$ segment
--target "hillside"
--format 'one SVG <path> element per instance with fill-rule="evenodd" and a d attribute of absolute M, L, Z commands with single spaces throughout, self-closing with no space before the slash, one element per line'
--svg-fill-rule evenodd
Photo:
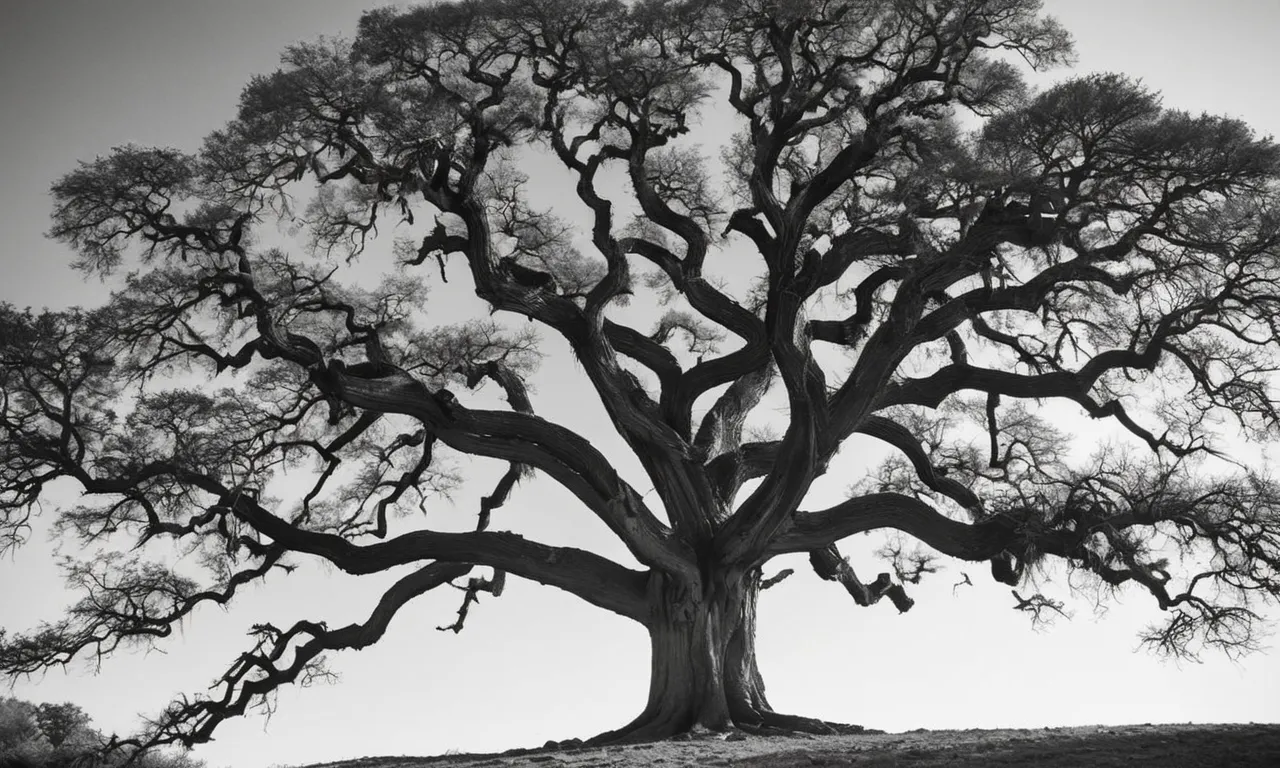
<path fill-rule="evenodd" d="M 742 734 L 708 734 L 704 736 L 635 745 L 590 748 L 566 745 L 536 750 L 515 750 L 500 754 L 365 758 L 314 765 L 305 768 L 550 768 L 556 766 L 631 768 L 702 766 L 732 766 L 736 768 L 795 768 L 811 766 L 874 768 L 903 767 L 924 768 L 1034 765 L 1043 768 L 1138 766 L 1185 768 L 1280 766 L 1280 725 L 1150 725 L 1100 726 L 1022 730 L 920 731 L 829 736 L 761 737 Z"/>

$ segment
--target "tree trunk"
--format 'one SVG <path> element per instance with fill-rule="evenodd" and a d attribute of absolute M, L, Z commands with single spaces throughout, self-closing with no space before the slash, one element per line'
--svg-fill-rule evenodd
<path fill-rule="evenodd" d="M 658 740 L 695 730 L 725 731 L 737 727 L 753 731 L 788 730 L 829 733 L 845 729 L 836 724 L 773 712 L 768 703 L 755 655 L 756 610 L 760 579 L 759 570 L 742 575 L 711 574 L 700 591 L 691 590 L 658 574 L 651 576 L 649 587 L 650 611 L 648 625 L 651 641 L 651 681 L 647 704 L 642 713 L 626 727 L 597 736 L 590 741 L 595 744 Z"/>

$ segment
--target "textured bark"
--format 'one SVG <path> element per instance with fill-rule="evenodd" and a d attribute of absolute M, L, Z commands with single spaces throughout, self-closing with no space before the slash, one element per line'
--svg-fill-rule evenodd
<path fill-rule="evenodd" d="M 646 708 L 625 727 L 596 736 L 591 743 L 600 744 L 657 740 L 696 730 L 724 731 L 739 728 L 750 730 L 796 730 L 830 732 L 840 729 L 839 725 L 773 712 L 766 697 L 764 682 L 757 664 L 755 642 L 757 601 L 760 589 L 759 571 L 743 574 L 711 573 L 698 590 L 658 575 L 650 578 L 648 626 L 651 640 L 651 682 Z"/>

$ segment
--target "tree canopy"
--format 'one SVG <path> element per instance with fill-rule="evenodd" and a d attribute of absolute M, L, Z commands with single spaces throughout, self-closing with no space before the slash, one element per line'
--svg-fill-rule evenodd
<path fill-rule="evenodd" d="M 1032 92 L 1019 71 L 1068 63 L 1070 38 L 1033 0 L 648 0 L 475 0 L 365 13 L 355 37 L 292 46 L 281 69 L 246 86 L 237 115 L 194 152 L 125 145 L 56 181 L 51 236 L 73 248 L 81 271 L 117 285 L 104 306 L 55 312 L 0 308 L 0 544 L 18 547 L 52 485 L 66 478 L 83 490 L 82 502 L 56 509 L 56 531 L 85 548 L 65 569 L 84 596 L 62 620 L 0 639 L 0 669 L 18 676 L 165 636 L 203 603 L 228 604 L 242 588 L 313 558 L 355 575 L 409 567 L 361 622 L 333 629 L 320 620 L 252 627 L 253 648 L 235 657 L 211 695 L 178 699 L 143 733 L 107 749 L 197 743 L 284 684 L 325 677 L 325 653 L 375 644 L 404 604 L 455 581 L 465 592 L 454 632 L 480 593 L 501 594 L 508 574 L 557 587 L 647 627 L 653 642 L 653 682 L 643 714 L 601 741 L 661 737 L 696 726 L 822 730 L 837 726 L 772 711 L 754 656 L 755 604 L 772 557 L 805 552 L 816 575 L 844 587 L 858 605 L 913 606 L 908 590 L 946 557 L 989 563 L 992 576 L 1035 616 L 1062 605 L 1033 591 L 1036 573 L 1061 565 L 1077 588 L 1102 596 L 1135 587 L 1166 614 L 1141 640 L 1162 654 L 1253 650 L 1260 635 L 1260 604 L 1280 597 L 1280 488 L 1256 456 L 1278 434 L 1274 373 L 1280 309 L 1280 149 L 1237 120 L 1178 111 L 1123 74 L 1084 75 Z M 557 481 L 620 540 L 637 565 L 507 532 L 499 510 L 531 473 Z M 528 382 L 556 339 L 585 379 L 645 476 L 626 478 L 591 436 L 541 417 Z M 497 460 L 506 468 L 467 530 L 438 530 L 426 507 L 466 474 L 442 456 Z M 880 442 L 888 454 L 831 507 L 808 508 L 813 482 L 850 461 L 838 453 L 855 435 Z M 894 531 L 883 552 L 892 569 L 865 583 L 837 547 L 853 533 Z M 489 311 L 444 326 L 428 321 L 429 291 L 473 291 Z M 1118 437 L 1083 454 L 1069 439 L 1070 419 L 1107 422 Z M 383 253 L 397 261 L 378 282 L 363 281 L 353 268 Z M 551 206 L 545 189 L 569 179 Z M 184 558 L 158 557 L 175 541 Z"/>

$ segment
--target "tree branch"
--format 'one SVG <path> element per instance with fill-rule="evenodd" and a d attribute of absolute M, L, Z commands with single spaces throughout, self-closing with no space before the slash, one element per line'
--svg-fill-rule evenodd
<path fill-rule="evenodd" d="M 976 524 L 967 524 L 947 518 L 922 501 L 896 493 L 877 493 L 856 497 L 821 511 L 795 513 L 792 527 L 777 538 L 769 551 L 772 555 L 821 549 L 855 533 L 891 527 L 914 536 L 930 547 L 944 554 L 970 561 L 988 560 L 1016 542 L 1015 526 L 1009 521 L 998 517 Z"/>
<path fill-rule="evenodd" d="M 841 556 L 836 546 L 833 544 L 823 548 L 812 550 L 809 554 L 810 563 L 818 575 L 825 580 L 840 582 L 859 606 L 866 607 L 874 604 L 887 595 L 901 614 L 907 612 L 914 604 L 914 600 L 907 596 L 901 584 L 894 584 L 889 573 L 880 573 L 875 582 L 867 584 L 861 582 L 845 558 Z"/>

